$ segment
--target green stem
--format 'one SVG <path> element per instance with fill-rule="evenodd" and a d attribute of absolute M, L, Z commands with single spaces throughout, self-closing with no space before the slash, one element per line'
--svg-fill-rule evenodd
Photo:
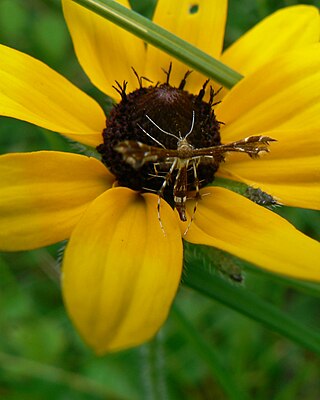
<path fill-rule="evenodd" d="M 165 349 L 164 342 L 164 333 L 163 329 L 159 331 L 154 340 L 155 342 L 155 363 L 156 381 L 157 395 L 159 400 L 165 399 L 169 399 L 166 377 L 166 369 L 164 349 Z"/>
<path fill-rule="evenodd" d="M 165 376 L 165 367 L 163 349 L 163 339 L 162 337 L 163 333 L 161 330 L 152 341 L 140 347 L 142 369 L 142 385 L 144 389 L 144 394 L 143 398 L 147 400 L 162 400 L 168 398 L 166 381 Z"/>
<path fill-rule="evenodd" d="M 148 343 L 143 345 L 139 349 L 140 356 L 141 374 L 141 381 L 142 391 L 141 398 L 146 400 L 148 399 L 152 400 L 156 400 L 155 398 L 155 394 L 153 374 L 151 358 L 151 351 L 150 344 Z"/>
<path fill-rule="evenodd" d="M 166 52 L 172 56 L 178 59 L 190 67 L 200 72 L 204 75 L 218 82 L 229 89 L 242 79 L 242 75 L 238 73 L 194 46 L 155 24 L 148 19 L 112 0 L 72 0 L 81 5 L 132 33 L 146 42 Z"/>

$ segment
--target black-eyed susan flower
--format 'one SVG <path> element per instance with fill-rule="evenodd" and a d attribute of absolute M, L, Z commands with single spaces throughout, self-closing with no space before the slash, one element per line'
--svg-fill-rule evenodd
<path fill-rule="evenodd" d="M 320 246 L 276 214 L 231 191 L 220 187 L 205 187 L 195 210 L 195 200 L 186 201 L 187 223 L 182 214 L 175 211 L 180 197 L 172 198 L 181 167 L 186 167 L 189 186 L 184 194 L 200 188 L 218 176 L 230 178 L 258 187 L 284 204 L 315 209 L 320 207 L 319 163 L 320 97 L 320 80 L 319 13 L 314 7 L 300 6 L 284 9 L 271 16 L 250 31 L 221 55 L 227 4 L 224 0 L 198 0 L 196 8 L 190 9 L 188 1 L 159 0 L 154 17 L 155 21 L 244 74 L 245 78 L 238 84 L 212 109 L 214 93 L 204 102 L 204 77 L 195 72 L 186 77 L 186 66 L 69 0 L 63 0 L 64 13 L 79 61 L 94 85 L 106 94 L 119 100 L 108 120 L 97 103 L 64 78 L 39 61 L 5 46 L 0 46 L 0 111 L 2 115 L 24 120 L 64 135 L 76 141 L 98 148 L 103 160 L 76 154 L 50 151 L 5 155 L 0 157 L 0 249 L 6 251 L 31 249 L 69 239 L 63 262 L 63 290 L 65 303 L 72 320 L 86 341 L 99 354 L 140 344 L 153 336 L 166 319 L 180 281 L 183 260 L 182 237 L 188 241 L 217 247 L 273 272 L 303 279 L 319 280 Z M 207 162 L 184 164 L 169 157 L 160 160 L 152 157 L 143 146 L 174 151 L 180 140 L 188 138 L 192 149 L 216 147 L 252 136 L 276 139 L 267 155 L 259 160 L 240 154 L 228 153 L 224 164 L 222 158 L 209 156 Z M 165 77 L 161 68 L 167 68 L 172 61 L 172 72 Z M 145 149 L 138 157 L 138 147 Z M 113 89 L 116 80 L 118 92 Z"/>

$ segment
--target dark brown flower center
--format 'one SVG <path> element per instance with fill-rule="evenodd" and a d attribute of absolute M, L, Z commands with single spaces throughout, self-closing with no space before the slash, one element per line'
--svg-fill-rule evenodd
<path fill-rule="evenodd" d="M 121 86 L 118 84 L 122 99 L 119 104 L 115 105 L 111 111 L 106 127 L 103 132 L 103 143 L 96 148 L 102 156 L 102 161 L 116 177 L 119 185 L 143 192 L 149 191 L 158 193 L 163 184 L 163 180 L 170 169 L 170 162 L 146 162 L 139 168 L 133 168 L 115 148 L 120 142 L 131 141 L 139 142 L 154 148 L 176 150 L 180 139 L 184 138 L 188 133 L 187 142 L 196 149 L 220 145 L 219 123 L 216 119 L 213 109 L 213 100 L 214 94 L 212 88 L 209 102 L 203 100 L 208 81 L 203 86 L 198 95 L 191 94 L 184 90 L 186 79 L 189 73 L 187 73 L 178 88 L 169 85 L 169 75 L 166 83 L 144 88 L 140 77 L 140 88 L 128 94 L 126 92 L 126 85 Z M 197 178 L 198 186 L 201 187 L 213 181 L 214 175 L 218 168 L 219 162 L 204 163 L 197 166 Z M 162 196 L 173 206 L 173 189 L 177 172 L 175 169 L 169 178 Z M 189 168 L 187 172 L 188 192 L 195 189 L 195 179 L 193 169 Z"/>

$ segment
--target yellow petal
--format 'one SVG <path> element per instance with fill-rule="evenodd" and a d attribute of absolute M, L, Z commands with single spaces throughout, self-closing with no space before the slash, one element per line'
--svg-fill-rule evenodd
<path fill-rule="evenodd" d="M 73 322 L 87 343 L 99 354 L 138 345 L 151 338 L 165 321 L 180 280 L 182 265 L 182 242 L 178 224 L 172 209 L 163 201 L 161 207 L 161 219 L 165 232 L 162 231 L 158 218 L 157 205 L 157 196 L 150 194 L 140 195 L 126 188 L 114 188 L 103 194 L 92 203 L 75 229 L 66 250 L 63 266 L 63 289 L 66 306 Z"/>
<path fill-rule="evenodd" d="M 319 266 L 320 254 L 320 244 L 304 235 L 298 231 L 284 219 L 272 212 L 235 193 L 222 188 L 206 188 L 202 191 L 207 194 L 199 203 L 192 223 L 186 237 L 189 242 L 217 247 L 270 271 L 277 273 L 308 280 L 320 281 L 320 270 Z M 191 201 L 188 207 L 191 214 L 193 205 Z M 184 224 L 181 224 L 182 231 L 186 230 Z"/>
<path fill-rule="evenodd" d="M 258 160 L 254 160 L 244 155 L 229 155 L 227 162 L 223 165 L 219 171 L 219 175 L 227 178 L 231 178 L 242 181 L 253 186 L 258 187 L 277 198 L 281 203 L 292 206 L 316 209 L 320 209 L 320 149 L 319 130 L 306 130 L 297 131 L 273 131 L 264 133 L 268 136 L 276 137 L 279 141 L 271 144 L 269 153 Z"/>
<path fill-rule="evenodd" d="M 19 51 L 0 45 L 0 114 L 29 122 L 53 131 L 61 133 L 72 139 L 95 147 L 102 141 L 101 137 L 102 131 L 105 126 L 105 116 L 99 105 L 92 99 L 56 72 L 41 62 Z"/>
<path fill-rule="evenodd" d="M 117 93 L 112 87 L 117 79 L 121 84 L 124 80 L 129 81 L 128 92 L 134 90 L 137 86 L 137 81 L 132 71 L 131 67 L 135 68 L 139 74 L 143 74 L 145 50 L 143 42 L 135 36 L 131 34 L 103 18 L 70 0 L 62 0 L 64 14 L 73 42 L 77 57 L 82 67 L 94 85 L 111 97 L 119 97 Z M 117 0 L 117 2 L 129 8 L 129 2 L 126 0 Z"/>
<path fill-rule="evenodd" d="M 293 51 L 277 58 L 246 77 L 232 89 L 216 109 L 217 119 L 225 123 L 221 131 L 223 143 L 248 136 L 274 130 L 295 131 L 310 129 L 319 130 L 320 126 L 320 45 L 314 45 L 305 50 Z"/>
<path fill-rule="evenodd" d="M 227 9 L 227 0 L 199 0 L 193 3 L 188 0 L 181 0 L 177 1 L 167 0 L 159 0 L 157 4 L 153 21 L 181 38 L 196 46 L 200 49 L 214 57 L 219 58 L 221 53 L 223 43 Z M 156 82 L 159 81 L 164 81 L 164 75 L 161 68 L 168 69 L 170 61 L 173 61 L 173 67 L 170 82 L 173 86 L 178 86 L 188 68 L 185 64 L 173 59 L 173 57 L 149 45 L 147 52 L 147 65 L 145 75 Z M 186 89 L 191 92 L 198 92 L 206 78 L 198 73 L 193 72 L 188 79 Z"/>
<path fill-rule="evenodd" d="M 112 185 L 113 179 L 104 166 L 97 159 L 70 153 L 54 152 L 43 151 L 34 153 L 9 154 L 0 157 L 0 249 L 4 251 L 13 251 L 37 248 L 63 240 L 69 237 L 72 230 L 89 203 Z"/>
<path fill-rule="evenodd" d="M 279 10 L 262 21 L 244 35 L 224 52 L 222 56 L 221 61 L 244 75 L 251 73 L 271 59 L 285 52 L 295 49 L 304 47 L 310 44 L 319 42 L 320 36 L 320 21 L 318 8 L 305 5 L 298 5 Z"/>

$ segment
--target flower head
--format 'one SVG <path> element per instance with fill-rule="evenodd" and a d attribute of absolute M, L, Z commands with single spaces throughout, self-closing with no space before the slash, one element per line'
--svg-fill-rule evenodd
<path fill-rule="evenodd" d="M 183 260 L 182 237 L 188 241 L 217 247 L 271 271 L 303 279 L 320 280 L 320 273 L 316 265 L 320 255 L 320 245 L 299 232 L 286 221 L 272 212 L 237 194 L 221 187 L 201 187 L 213 180 L 214 175 L 233 179 L 258 187 L 284 204 L 319 209 L 320 203 L 319 166 L 320 89 L 319 14 L 314 7 L 300 6 L 284 9 L 268 18 L 221 54 L 227 5 L 225 1 L 201 0 L 196 12 L 190 12 L 188 1 L 159 0 L 154 17 L 155 21 L 241 72 L 246 77 L 229 92 L 219 93 L 221 102 L 213 107 L 214 91 L 205 90 L 206 78 L 195 72 L 186 76 L 186 66 L 69 0 L 63 0 L 64 13 L 79 61 L 93 83 L 106 94 L 113 97 L 118 95 L 112 87 L 115 81 L 128 83 L 118 86 L 119 105 L 114 107 L 108 120 L 96 102 L 41 62 L 5 46 L 0 46 L 0 114 L 24 120 L 60 133 L 72 139 L 97 148 L 102 155 L 103 163 L 95 158 L 60 152 L 40 152 L 25 154 L 7 154 L 0 158 L 1 193 L 0 200 L 0 249 L 10 251 L 35 248 L 70 238 L 63 261 L 63 285 L 64 299 L 71 318 L 86 341 L 99 353 L 120 349 L 139 344 L 153 336 L 166 319 L 180 281 Z M 269 154 L 257 161 L 243 153 L 258 156 L 272 138 L 276 139 Z M 178 154 L 179 143 L 185 139 L 189 156 Z M 163 71 L 172 61 L 172 71 L 162 87 Z M 138 83 L 133 69 L 150 80 Z M 196 199 L 181 201 L 194 190 Z"/>

